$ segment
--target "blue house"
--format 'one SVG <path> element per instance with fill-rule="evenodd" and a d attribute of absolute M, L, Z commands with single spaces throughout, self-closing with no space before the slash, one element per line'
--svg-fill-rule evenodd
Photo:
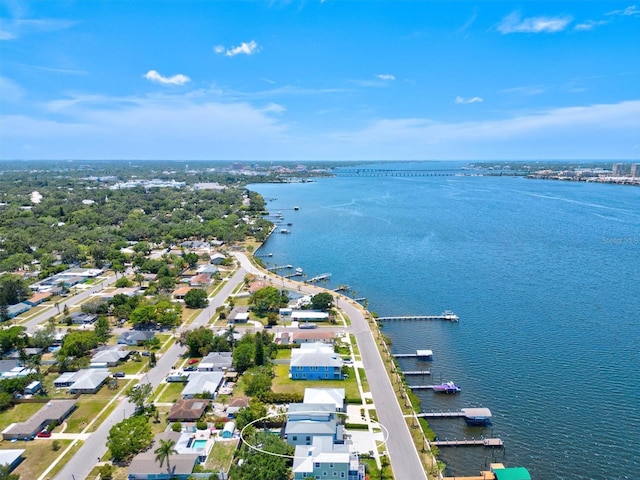
<path fill-rule="evenodd" d="M 342 370 L 343 362 L 341 357 L 334 352 L 332 345 L 328 345 L 317 342 L 313 343 L 302 344 L 299 349 L 292 349 L 289 375 L 290 373 L 290 378 L 296 380 L 343 380 Z"/>
<path fill-rule="evenodd" d="M 331 442 L 340 444 L 344 443 L 343 434 L 343 426 L 338 424 L 336 418 L 335 404 L 320 404 L 294 403 L 289 405 L 287 423 L 285 429 L 285 433 L 288 443 L 295 446 L 300 445 L 312 445 L 314 438 L 328 438 Z"/>

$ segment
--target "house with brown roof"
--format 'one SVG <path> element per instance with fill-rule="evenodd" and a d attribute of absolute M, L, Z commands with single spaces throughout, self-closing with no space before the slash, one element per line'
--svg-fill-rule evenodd
<path fill-rule="evenodd" d="M 291 343 L 296 344 L 310 343 L 319 342 L 329 344 L 333 344 L 335 337 L 335 332 L 331 330 L 318 329 L 316 330 L 307 330 L 292 332 Z"/>
<path fill-rule="evenodd" d="M 189 291 L 194 287 L 186 286 L 185 287 L 181 287 L 175 290 L 174 291 L 172 295 L 175 300 L 184 300 L 184 298 Z"/>
<path fill-rule="evenodd" d="M 202 273 L 192 276 L 189 281 L 189 285 L 192 287 L 205 287 L 211 284 L 211 276 L 207 274 Z"/>
<path fill-rule="evenodd" d="M 171 409 L 168 415 L 168 421 L 173 422 L 179 421 L 182 422 L 194 422 L 199 420 L 205 411 L 209 403 L 207 400 L 201 399 L 181 399 L 176 402 Z"/>
<path fill-rule="evenodd" d="M 245 396 L 240 397 L 235 397 L 230 400 L 228 405 L 226 409 L 227 415 L 232 416 L 234 415 L 241 409 L 249 406 L 249 398 Z"/>
<path fill-rule="evenodd" d="M 35 306 L 40 304 L 47 300 L 52 296 L 51 292 L 37 292 L 32 295 L 29 299 L 25 300 L 25 303 Z"/>

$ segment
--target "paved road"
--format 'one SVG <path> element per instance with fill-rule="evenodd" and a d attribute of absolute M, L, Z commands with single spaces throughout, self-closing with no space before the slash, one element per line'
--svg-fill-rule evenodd
<path fill-rule="evenodd" d="M 99 460 L 107 451 L 106 442 L 110 428 L 127 417 L 133 414 L 136 407 L 123 397 L 114 411 L 100 426 L 96 431 L 89 436 L 82 446 L 54 479 L 59 480 L 77 480 L 86 479 L 89 474 Z M 177 330 L 178 334 L 186 329 L 194 329 L 207 324 L 218 306 L 222 305 L 238 284 L 242 282 L 246 273 L 245 269 L 241 268 L 232 275 L 232 276 L 223 287 L 210 301 L 210 305 L 187 327 Z M 186 348 L 174 343 L 158 360 L 157 365 L 143 376 L 141 383 L 151 383 L 154 389 L 160 384 L 184 352 Z M 41 479 L 48 478 L 44 474 Z"/>
<path fill-rule="evenodd" d="M 370 327 L 363 315 L 362 308 L 343 297 L 339 302 L 339 306 L 351 320 L 351 332 L 355 335 L 365 369 L 366 376 L 370 387 L 379 421 L 389 432 L 387 447 L 395 478 L 399 480 L 428 480 L 422 465 L 408 427 L 392 385 L 385 368 Z M 236 257 L 240 260 L 242 267 L 249 272 L 264 276 L 264 272 L 255 268 L 243 254 L 235 253 Z M 300 288 L 302 292 L 315 294 L 326 290 L 310 285 L 305 285 Z M 297 289 L 300 284 L 284 280 L 283 285 L 288 288 Z"/>
<path fill-rule="evenodd" d="M 99 284 L 94 285 L 83 291 L 66 298 L 64 301 L 60 301 L 58 306 L 61 313 L 66 305 L 71 308 L 88 298 L 95 293 L 115 283 L 116 279 L 116 275 L 112 275 L 107 277 Z M 56 307 L 49 309 L 29 320 L 19 324 L 22 326 L 26 327 L 28 332 L 33 332 L 36 326 L 46 322 L 53 316 L 58 315 L 58 310 Z M 131 274 L 132 270 L 128 270 L 125 274 Z"/>

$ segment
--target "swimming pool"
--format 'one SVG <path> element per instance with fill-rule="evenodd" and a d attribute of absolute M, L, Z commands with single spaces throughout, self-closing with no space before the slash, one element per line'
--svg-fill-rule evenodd
<path fill-rule="evenodd" d="M 205 448 L 207 444 L 207 440 L 205 439 L 197 439 L 199 440 L 194 440 L 191 445 L 191 448 L 194 449 L 203 449 Z"/>

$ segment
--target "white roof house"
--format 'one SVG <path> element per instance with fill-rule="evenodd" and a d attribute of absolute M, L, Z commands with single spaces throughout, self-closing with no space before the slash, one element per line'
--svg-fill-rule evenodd
<path fill-rule="evenodd" d="M 337 411 L 345 411 L 345 388 L 306 388 L 305 390 L 303 404 L 334 404 Z"/>
<path fill-rule="evenodd" d="M 92 356 L 90 366 L 92 368 L 99 368 L 113 366 L 117 365 L 122 360 L 128 357 L 131 352 L 127 350 L 123 350 L 121 346 L 110 346 L 112 347 L 107 347 L 98 351 Z"/>
<path fill-rule="evenodd" d="M 330 438 L 324 437 L 314 437 L 311 445 L 297 445 L 295 451 L 293 465 L 294 480 L 306 478 L 346 478 L 354 480 L 360 480 L 364 479 L 364 467 L 361 467 L 357 456 L 349 453 L 349 448 L 345 445 L 336 445 L 332 443 Z"/>
<path fill-rule="evenodd" d="M 327 321 L 329 316 L 327 312 L 316 311 L 312 310 L 293 310 L 291 313 L 291 319 L 294 321 Z"/>
<path fill-rule="evenodd" d="M 69 387 L 69 393 L 96 393 L 110 375 L 109 371 L 102 369 L 84 369 L 74 372 L 68 372 L 64 373 L 54 381 L 54 388 L 60 388 Z"/>
<path fill-rule="evenodd" d="M 188 382 L 182 392 L 183 398 L 195 398 L 193 397 L 198 394 L 209 393 L 213 399 L 222 382 L 224 374 L 218 371 L 206 372 L 190 372 Z"/>
<path fill-rule="evenodd" d="M 315 343 L 302 343 L 299 348 L 291 350 L 291 366 L 317 366 L 342 367 L 343 363 L 342 358 L 335 353 L 332 345 L 317 342 Z"/>

